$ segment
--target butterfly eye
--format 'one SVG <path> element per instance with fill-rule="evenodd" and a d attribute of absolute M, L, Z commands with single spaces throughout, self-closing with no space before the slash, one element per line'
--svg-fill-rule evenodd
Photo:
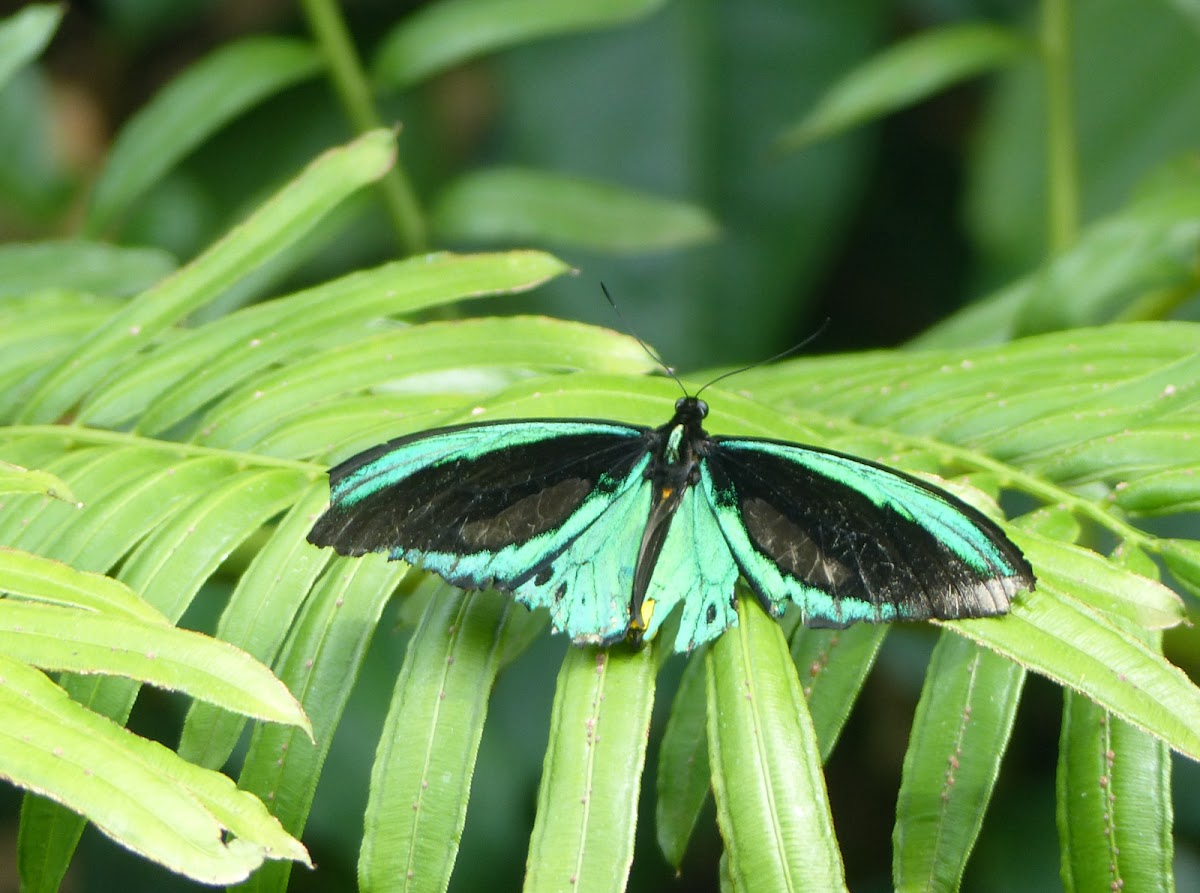
<path fill-rule="evenodd" d="M 700 418 L 704 418 L 708 415 L 709 409 L 708 404 L 702 400 L 696 400 L 696 404 L 698 412 Z"/>
<path fill-rule="evenodd" d="M 675 404 L 675 409 L 677 412 L 682 411 L 687 403 L 691 398 L 687 397 L 680 397 Z"/>

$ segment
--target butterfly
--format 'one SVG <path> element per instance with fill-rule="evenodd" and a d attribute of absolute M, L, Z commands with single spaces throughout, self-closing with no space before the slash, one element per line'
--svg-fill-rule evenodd
<path fill-rule="evenodd" d="M 1004 614 L 1014 596 L 1037 585 L 1029 563 L 996 523 L 955 496 L 910 475 L 842 453 L 778 440 L 708 435 L 702 426 L 709 406 L 697 396 L 684 396 L 666 425 L 650 428 L 603 420 L 544 419 L 482 422 L 430 430 L 395 439 L 354 456 L 330 470 L 331 504 L 308 535 L 309 542 L 351 557 L 377 551 L 423 567 L 462 589 L 502 589 L 530 609 L 548 608 L 555 630 L 564 631 L 578 644 L 652 640 L 666 617 L 683 605 L 674 650 L 688 651 L 736 625 L 735 587 L 740 576 L 774 617 L 794 602 L 807 625 L 843 627 L 854 622 L 976 617 Z"/>

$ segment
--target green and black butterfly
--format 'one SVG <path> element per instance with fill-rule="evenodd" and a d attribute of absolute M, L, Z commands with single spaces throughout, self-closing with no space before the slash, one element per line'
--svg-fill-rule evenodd
<path fill-rule="evenodd" d="M 1034 573 L 1018 548 L 982 513 L 942 490 L 901 472 L 840 453 L 776 440 L 708 435 L 702 426 L 709 407 L 696 396 L 684 396 L 669 423 L 654 429 L 608 421 L 554 419 L 486 422 L 436 429 L 396 439 L 354 456 L 330 471 L 331 503 L 307 538 L 349 556 L 377 552 L 420 565 L 463 589 L 503 589 L 529 608 L 548 608 L 555 628 L 581 644 L 652 639 L 671 610 L 683 604 L 675 650 L 689 650 L 736 625 L 735 583 L 742 576 L 767 610 L 776 617 L 793 601 L 810 626 L 842 626 L 855 622 L 1002 615 L 1018 592 L 1035 588 Z"/>

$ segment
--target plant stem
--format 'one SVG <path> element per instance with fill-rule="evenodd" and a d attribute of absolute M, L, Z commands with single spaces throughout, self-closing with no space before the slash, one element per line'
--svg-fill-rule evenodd
<path fill-rule="evenodd" d="M 1071 0 L 1043 0 L 1041 11 L 1041 47 L 1046 86 L 1047 184 L 1047 228 L 1048 250 L 1052 257 L 1075 243 L 1079 226 L 1079 209 L 1077 147 L 1074 116 L 1071 41 Z"/>
<path fill-rule="evenodd" d="M 336 0 L 303 0 L 302 5 L 310 29 L 325 56 L 331 79 L 347 116 L 354 128 L 361 133 L 381 126 L 381 121 L 372 100 L 369 82 L 357 54 Z M 392 219 L 402 255 L 421 253 L 426 249 L 426 235 L 423 214 L 399 155 L 396 164 L 380 181 L 379 185 L 385 205 Z"/>

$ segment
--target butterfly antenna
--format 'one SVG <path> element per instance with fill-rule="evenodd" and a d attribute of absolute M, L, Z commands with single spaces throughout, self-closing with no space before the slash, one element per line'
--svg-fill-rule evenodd
<path fill-rule="evenodd" d="M 609 292 L 605 284 L 601 281 L 600 286 L 605 297 L 617 316 L 626 332 L 637 341 L 642 348 L 652 360 L 661 366 L 668 376 L 672 378 L 681 389 L 685 396 L 688 396 L 688 391 L 671 367 L 665 362 L 659 354 L 647 345 L 637 334 L 622 313 Z"/>
<path fill-rule="evenodd" d="M 705 389 L 725 379 L 750 370 L 779 361 L 801 350 L 821 336 L 830 324 L 831 318 L 827 316 L 815 331 L 796 344 L 766 359 L 724 373 L 704 384 L 694 396 L 698 399 Z"/>

